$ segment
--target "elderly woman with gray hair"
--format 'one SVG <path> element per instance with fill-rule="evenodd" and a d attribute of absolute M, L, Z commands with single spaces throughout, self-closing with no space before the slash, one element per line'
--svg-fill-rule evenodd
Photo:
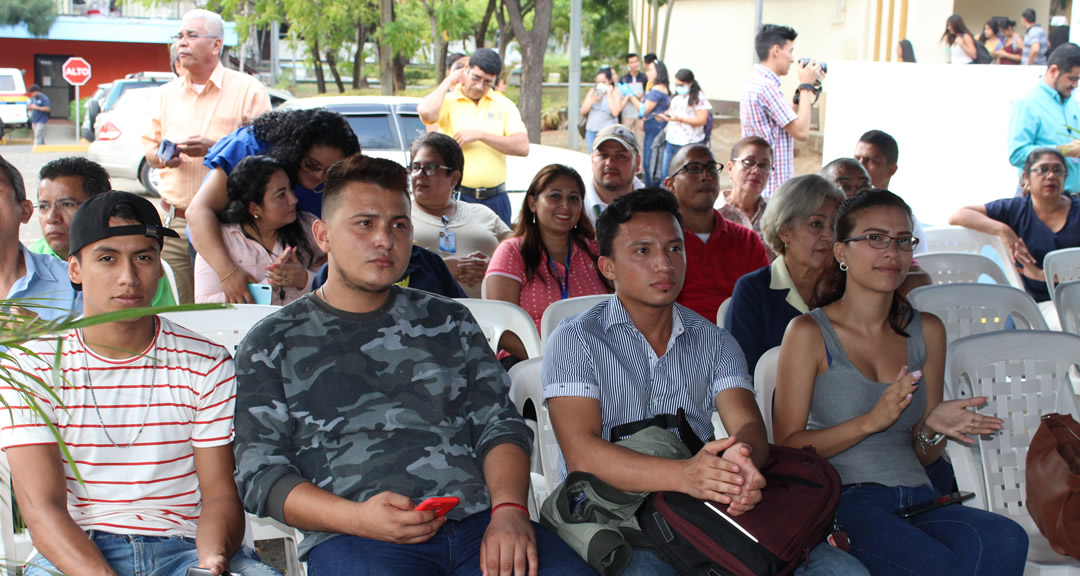
<path fill-rule="evenodd" d="M 780 345 L 787 325 L 794 318 L 813 309 L 835 279 L 830 273 L 836 268 L 833 255 L 833 221 L 838 207 L 845 197 L 833 183 L 820 176 L 811 174 L 793 178 L 785 182 L 770 198 L 760 221 L 764 240 L 778 255 L 770 265 L 743 276 L 736 283 L 725 320 L 725 326 L 737 340 L 745 355 L 748 368 L 752 375 L 760 357 L 771 348 Z"/>

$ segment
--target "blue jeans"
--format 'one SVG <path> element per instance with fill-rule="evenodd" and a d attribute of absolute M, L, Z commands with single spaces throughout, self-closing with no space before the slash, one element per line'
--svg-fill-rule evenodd
<path fill-rule="evenodd" d="M 844 488 L 837 514 L 838 520 L 849 536 L 853 554 L 876 576 L 941 574 L 990 576 L 1023 574 L 1028 548 L 1028 536 L 1021 526 L 1005 516 L 960 505 L 950 505 L 906 519 L 895 516 L 892 511 L 938 497 L 940 493 L 930 485 L 915 487 L 889 487 L 877 484 L 858 484 Z"/>
<path fill-rule="evenodd" d="M 471 203 L 478 203 L 486 206 L 496 213 L 496 214 L 503 222 L 512 227 L 512 216 L 510 202 L 507 193 L 501 193 L 483 200 L 479 200 L 471 196 L 462 193 L 459 199 Z"/>
<path fill-rule="evenodd" d="M 642 150 L 643 166 L 646 186 L 653 186 L 657 185 L 652 179 L 651 159 L 652 155 L 651 150 L 652 144 L 660 130 L 651 132 L 647 130 L 644 133 Z"/>
<path fill-rule="evenodd" d="M 113 570 L 120 576 L 186 576 L 188 567 L 198 567 L 198 555 L 194 540 L 189 538 L 114 534 L 98 531 L 88 531 L 89 535 Z M 242 547 L 230 561 L 229 571 L 248 576 L 281 576 L 279 572 L 261 563 L 253 550 Z M 23 576 L 43 576 L 58 573 L 51 563 L 38 553 L 26 566 Z"/>
<path fill-rule="evenodd" d="M 585 137 L 586 142 L 587 146 L 587 153 L 591 153 L 593 150 L 593 144 L 598 133 L 598 131 L 594 131 L 586 130 Z"/>
<path fill-rule="evenodd" d="M 793 574 L 800 576 L 870 576 L 869 572 L 860 562 L 850 555 L 826 543 L 821 543 L 811 550 L 807 563 L 800 565 Z M 631 562 L 620 576 L 677 576 L 678 571 L 651 551 L 635 549 Z"/>
<path fill-rule="evenodd" d="M 669 141 L 665 146 L 664 153 L 662 159 L 662 181 L 656 185 L 662 186 L 664 181 L 669 175 L 669 169 L 672 158 L 683 146 L 672 144 Z"/>
<path fill-rule="evenodd" d="M 413 575 L 438 575 L 481 576 L 480 551 L 482 540 L 490 519 L 490 511 L 485 510 L 458 521 L 450 520 L 428 541 L 417 544 L 397 544 L 348 535 L 339 535 L 318 545 L 308 553 L 308 576 Z M 570 548 L 557 536 L 534 522 L 540 575 L 552 576 L 596 575 L 594 571 Z"/>

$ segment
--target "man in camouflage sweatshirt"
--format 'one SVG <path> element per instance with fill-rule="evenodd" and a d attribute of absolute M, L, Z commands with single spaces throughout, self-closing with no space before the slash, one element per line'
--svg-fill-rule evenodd
<path fill-rule="evenodd" d="M 353 156 L 331 168 L 323 195 L 323 218 L 313 226 L 316 242 L 330 255 L 328 280 L 317 293 L 309 294 L 265 319 L 248 334 L 237 351 L 236 477 L 246 509 L 260 516 L 268 516 L 305 531 L 300 551 L 313 574 L 538 574 L 589 574 L 593 571 L 556 536 L 529 520 L 527 509 L 531 433 L 508 400 L 509 381 L 467 309 L 457 303 L 425 292 L 394 286 L 408 264 L 412 238 L 406 170 L 392 161 Z M 444 517 L 414 508 L 422 499 L 447 496 L 460 498 L 461 503 Z"/>

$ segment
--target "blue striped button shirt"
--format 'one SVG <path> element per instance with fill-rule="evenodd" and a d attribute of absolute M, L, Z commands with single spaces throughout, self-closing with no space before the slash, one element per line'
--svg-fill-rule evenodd
<path fill-rule="evenodd" d="M 616 295 L 586 311 L 563 320 L 552 334 L 546 346 L 542 372 L 545 399 L 570 396 L 593 398 L 601 402 L 602 434 L 608 440 L 613 427 L 663 414 L 675 414 L 678 408 L 683 407 L 693 430 L 704 440 L 713 436 L 711 419 L 717 394 L 730 388 L 741 387 L 754 391 L 740 346 L 729 333 L 687 308 L 675 303 L 672 312 L 673 329 L 664 354 L 659 359 L 644 336 L 634 324 Z M 565 475 L 565 465 L 560 455 L 560 469 Z"/>

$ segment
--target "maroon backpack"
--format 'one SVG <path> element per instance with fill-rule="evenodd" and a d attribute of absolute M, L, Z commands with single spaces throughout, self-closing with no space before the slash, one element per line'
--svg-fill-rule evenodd
<path fill-rule="evenodd" d="M 841 487 L 839 475 L 830 463 L 816 454 L 812 448 L 796 449 L 770 445 L 770 454 L 762 470 L 766 482 L 761 501 L 751 511 L 735 518 L 726 514 L 727 505 L 700 500 L 682 493 L 660 492 L 651 494 L 639 513 L 640 526 L 661 555 L 683 575 L 717 576 L 721 575 L 750 576 L 790 574 L 807 559 L 810 550 L 823 541 L 830 532 L 836 531 L 835 512 L 839 502 Z M 837 539 L 842 546 L 846 544 L 846 539 L 838 535 Z"/>

